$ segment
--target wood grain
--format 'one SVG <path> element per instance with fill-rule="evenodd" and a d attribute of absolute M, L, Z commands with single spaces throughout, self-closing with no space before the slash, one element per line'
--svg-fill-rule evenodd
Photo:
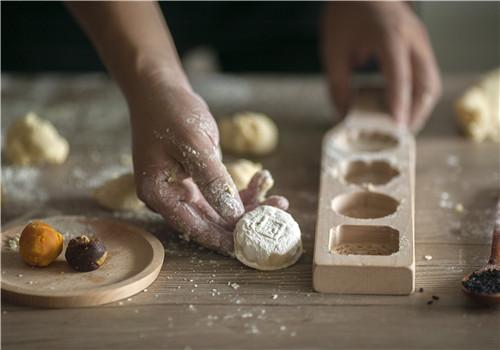
<path fill-rule="evenodd" d="M 21 202 L 9 191 L 3 178 L 5 204 L 2 209 L 2 222 L 7 221 L 30 211 L 113 216 L 128 220 L 153 232 L 163 243 L 166 250 L 166 261 L 156 281 L 144 292 L 124 301 L 90 309 L 46 310 L 19 306 L 4 302 L 2 306 L 2 348 L 7 349 L 126 349 L 241 348 L 291 349 L 295 348 L 466 349 L 497 349 L 500 344 L 498 334 L 499 308 L 485 308 L 470 301 L 460 290 L 460 278 L 486 262 L 493 224 L 495 197 L 499 177 L 498 146 L 492 143 L 474 144 L 461 137 L 453 121 L 452 101 L 475 76 L 445 76 L 444 96 L 422 134 L 417 137 L 416 188 L 415 194 L 416 292 L 410 296 L 369 296 L 321 294 L 312 291 L 312 254 L 318 201 L 321 137 L 332 126 L 325 109 L 327 101 L 319 78 L 283 77 L 278 80 L 267 77 L 236 77 L 236 85 L 248 87 L 252 93 L 238 99 L 226 95 L 228 91 L 243 91 L 232 85 L 231 79 L 203 78 L 204 91 L 225 91 L 225 101 L 209 96 L 208 102 L 215 116 L 240 110 L 255 110 L 269 113 L 278 121 L 281 140 L 276 153 L 258 160 L 273 173 L 276 185 L 273 192 L 286 195 L 291 203 L 291 211 L 303 230 L 305 254 L 294 267 L 280 271 L 265 273 L 246 268 L 234 260 L 212 253 L 180 240 L 154 215 L 129 215 L 104 212 L 90 198 L 91 187 L 103 177 L 104 168 L 120 164 L 118 155 L 129 152 L 129 135 L 125 103 L 112 83 L 101 75 L 31 77 L 2 76 L 2 129 L 15 117 L 31 109 L 52 120 L 70 140 L 72 152 L 66 164 L 58 168 L 43 168 L 36 184 L 50 195 L 48 201 Z M 453 204 L 463 203 L 463 213 L 440 205 L 442 192 L 448 193 Z M 431 305 L 426 305 L 433 295 L 441 297 Z M 80 168 L 84 178 L 73 175 L 76 167 Z M 228 281 L 239 283 L 238 290 L 228 286 Z M 448 162 L 451 155 L 457 158 L 458 164 Z M 433 260 L 424 260 L 425 255 L 431 255 Z"/>
<path fill-rule="evenodd" d="M 49 266 L 42 268 L 34 268 L 24 263 L 20 257 L 18 249 L 13 249 L 8 245 L 10 241 L 20 236 L 25 224 L 1 232 L 2 246 L 2 297 L 15 304 L 56 308 L 94 306 L 103 304 L 129 297 L 145 289 L 156 279 L 163 263 L 164 253 L 163 246 L 154 236 L 139 228 L 114 219 L 104 218 L 93 218 L 81 216 L 58 216 L 40 219 L 63 234 L 66 246 L 72 238 L 85 234 L 99 237 L 105 244 L 108 256 L 102 267 L 94 271 L 83 273 L 73 271 L 66 262 L 63 253 Z"/>

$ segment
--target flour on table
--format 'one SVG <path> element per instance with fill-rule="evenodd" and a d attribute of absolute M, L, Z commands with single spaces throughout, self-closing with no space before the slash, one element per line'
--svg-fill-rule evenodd
<path fill-rule="evenodd" d="M 93 194 L 94 197 L 99 204 L 104 207 L 111 210 L 116 210 L 131 211 L 138 210 L 144 207 L 144 203 L 137 198 L 134 175 L 130 173 L 127 173 L 106 182 L 95 190 Z"/>
<path fill-rule="evenodd" d="M 39 117 L 34 113 L 29 113 L 25 116 L 18 119 L 7 129 L 4 150 L 7 160 L 12 164 L 20 165 L 43 164 L 60 164 L 65 162 L 69 152 L 69 146 L 67 140 L 62 137 L 52 123 Z"/>
<path fill-rule="evenodd" d="M 290 214 L 280 209 L 270 206 L 260 206 L 244 215 L 238 222 L 234 231 L 235 241 L 234 245 L 236 258 L 244 264 L 250 267 L 261 270 L 275 270 L 288 267 L 294 264 L 300 257 L 303 251 L 302 246 L 300 227 Z"/>

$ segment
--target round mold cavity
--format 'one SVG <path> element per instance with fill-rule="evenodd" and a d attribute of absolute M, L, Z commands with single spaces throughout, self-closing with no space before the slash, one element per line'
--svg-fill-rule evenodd
<path fill-rule="evenodd" d="M 339 195 L 332 200 L 331 205 L 332 209 L 338 214 L 353 218 L 364 219 L 370 219 L 381 218 L 393 214 L 397 209 L 399 205 L 398 201 L 392 197 L 381 193 L 363 191 L 361 192 L 348 193 Z"/>
<path fill-rule="evenodd" d="M 343 175 L 344 179 L 347 183 L 359 185 L 384 185 L 390 182 L 394 178 L 400 175 L 399 170 L 386 161 L 382 160 L 365 161 L 357 160 L 345 164 L 343 168 Z"/>
<path fill-rule="evenodd" d="M 336 148 L 346 152 L 357 152 L 361 153 L 366 152 L 378 152 L 392 149 L 398 146 L 399 142 L 398 138 L 392 134 L 381 131 L 375 131 L 355 129 L 342 131 L 336 138 L 335 143 Z"/>

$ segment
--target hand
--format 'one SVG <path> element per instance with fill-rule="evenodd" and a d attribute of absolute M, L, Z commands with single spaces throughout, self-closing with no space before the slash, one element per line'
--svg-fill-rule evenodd
<path fill-rule="evenodd" d="M 187 86 L 172 88 L 169 83 L 171 77 L 164 76 L 160 71 L 137 78 L 133 94 L 127 94 L 132 121 L 134 166 L 138 195 L 151 209 L 161 214 L 170 226 L 183 234 L 185 239 L 195 241 L 206 247 L 232 256 L 233 250 L 233 231 L 235 223 L 246 209 L 251 209 L 264 200 L 260 184 L 273 182 L 268 172 L 261 172 L 254 177 L 248 189 L 242 192 L 244 203 L 242 202 L 234 184 L 221 161 L 217 126 L 205 102 Z M 282 197 L 270 197 L 265 203 L 286 209 L 289 203 Z"/>
<path fill-rule="evenodd" d="M 346 114 L 351 100 L 350 79 L 352 70 L 367 63 L 372 57 L 377 59 L 385 79 L 388 105 L 400 127 L 408 127 L 415 132 L 423 126 L 441 93 L 441 83 L 438 69 L 427 33 L 423 25 L 406 4 L 397 2 L 379 2 L 335 2 L 327 5 L 322 29 L 323 33 L 323 57 L 328 77 L 331 95 L 342 118 Z"/>

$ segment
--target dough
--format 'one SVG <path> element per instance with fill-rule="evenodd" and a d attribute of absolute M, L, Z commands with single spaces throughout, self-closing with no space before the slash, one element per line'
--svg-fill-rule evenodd
<path fill-rule="evenodd" d="M 106 182 L 95 190 L 93 194 L 94 197 L 99 204 L 105 208 L 112 210 L 125 211 L 133 211 L 138 210 L 144 207 L 144 203 L 137 198 L 134 175 L 130 173 L 127 173 Z"/>
<path fill-rule="evenodd" d="M 280 209 L 270 206 L 260 206 L 244 215 L 237 223 L 234 233 L 235 242 L 234 243 L 236 258 L 244 264 L 250 267 L 261 270 L 275 270 L 288 267 L 294 264 L 300 257 L 302 253 L 301 231 L 297 223 L 290 214 Z"/>
<path fill-rule="evenodd" d="M 276 147 L 278 140 L 278 129 L 274 122 L 266 115 L 252 112 L 237 113 L 232 118 L 224 118 L 219 121 L 220 139 L 221 145 L 223 150 L 237 155 L 252 155 L 257 156 L 271 153 Z"/>
<path fill-rule="evenodd" d="M 255 163 L 251 161 L 244 159 L 240 159 L 233 162 L 226 164 L 227 170 L 231 176 L 239 192 L 244 189 L 248 186 L 248 185 L 254 174 L 262 169 L 262 165 L 259 163 Z"/>
<path fill-rule="evenodd" d="M 475 141 L 480 142 L 489 139 L 500 143 L 500 67 L 488 74 L 480 81 L 475 85 L 469 88 L 456 103 L 457 118 L 465 133 Z"/>
<path fill-rule="evenodd" d="M 45 163 L 54 164 L 61 164 L 65 162 L 69 152 L 69 146 L 67 140 L 60 135 L 51 122 L 42 119 L 34 113 L 30 112 L 25 116 L 16 120 L 8 129 L 6 133 L 6 141 L 4 146 L 6 159 L 13 164 L 22 165 L 41 164 Z"/>

